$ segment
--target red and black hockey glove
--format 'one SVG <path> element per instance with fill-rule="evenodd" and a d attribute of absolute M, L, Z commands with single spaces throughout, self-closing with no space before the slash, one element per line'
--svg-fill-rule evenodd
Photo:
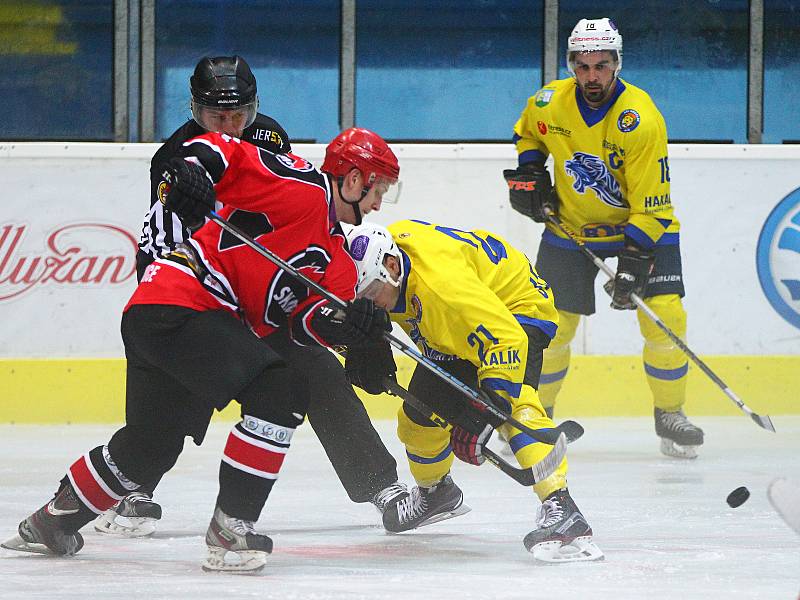
<path fill-rule="evenodd" d="M 453 425 L 451 432 L 451 446 L 456 457 L 465 462 L 478 466 L 484 462 L 483 449 L 490 439 L 495 428 L 505 422 L 495 416 L 479 403 L 471 402 L 467 408 Z M 482 399 L 488 404 L 505 411 L 510 411 L 511 407 L 508 401 L 498 395 L 495 391 L 483 387 L 479 392 Z"/>
<path fill-rule="evenodd" d="M 487 423 L 480 433 L 474 433 L 457 425 L 453 426 L 451 433 L 451 445 L 454 455 L 462 461 L 475 465 L 480 465 L 486 460 L 482 453 L 484 446 L 490 441 L 494 428 Z"/>
<path fill-rule="evenodd" d="M 351 384 L 359 387 L 370 394 L 379 394 L 387 391 L 384 379 L 396 380 L 396 365 L 391 348 L 388 342 L 382 340 L 377 343 L 358 346 L 348 346 L 345 362 L 346 377 Z"/>
<path fill-rule="evenodd" d="M 558 210 L 558 196 L 553 192 L 550 176 L 545 166 L 538 163 L 527 163 L 515 169 L 507 169 L 502 172 L 509 188 L 509 198 L 513 209 L 537 222 L 544 223 L 548 221 L 548 211 L 557 214 Z"/>
<path fill-rule="evenodd" d="M 196 163 L 188 162 L 182 158 L 174 157 L 165 165 L 162 177 L 169 187 L 164 204 L 166 209 L 178 215 L 186 227 L 193 230 L 202 226 L 206 218 L 215 208 L 216 196 L 212 182 L 204 168 Z"/>

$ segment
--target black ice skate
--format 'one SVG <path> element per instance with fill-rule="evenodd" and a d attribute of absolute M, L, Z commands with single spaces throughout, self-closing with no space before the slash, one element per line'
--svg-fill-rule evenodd
<path fill-rule="evenodd" d="M 679 458 L 690 459 L 697 458 L 696 448 L 704 443 L 704 435 L 703 430 L 692 424 L 681 410 L 669 412 L 654 408 L 655 429 L 656 433 L 661 439 L 660 449 L 663 455 Z"/>
<path fill-rule="evenodd" d="M 18 535 L 0 544 L 5 549 L 49 555 L 71 556 L 75 554 L 85 545 L 81 534 L 65 523 L 65 518 L 79 513 L 81 505 L 75 494 L 71 485 L 67 484 L 56 495 L 51 501 L 20 523 L 18 527 Z"/>
<path fill-rule="evenodd" d="M 220 508 L 216 507 L 206 535 L 206 542 L 208 549 L 208 556 L 201 568 L 206 571 L 219 571 L 252 573 L 261 570 L 266 565 L 267 555 L 272 552 L 273 542 L 268 536 L 256 533 L 253 522 L 235 518 L 224 513 Z"/>
<path fill-rule="evenodd" d="M 375 494 L 371 502 L 382 515 L 389 506 L 408 496 L 409 494 L 406 485 L 398 482 L 395 482 Z"/>
<path fill-rule="evenodd" d="M 161 506 L 152 500 L 150 495 L 140 492 L 133 492 L 124 498 L 114 507 L 104 512 L 95 520 L 94 527 L 100 533 L 130 537 L 141 537 L 151 535 L 155 530 L 157 521 L 161 519 L 162 513 Z"/>
<path fill-rule="evenodd" d="M 534 555 L 535 560 L 548 563 L 556 563 L 599 560 L 605 556 L 592 540 L 592 529 L 574 502 L 567 489 L 554 492 L 546 498 L 538 510 L 536 528 L 526 535 L 523 542 L 527 550 Z"/>
<path fill-rule="evenodd" d="M 463 495 L 461 491 L 454 483 L 449 473 L 433 487 L 423 487 L 415 486 L 409 494 L 396 496 L 392 502 L 388 504 L 383 513 L 383 522 L 386 530 L 395 533 L 413 529 L 464 514 L 472 510 L 467 506 L 463 504 Z"/>

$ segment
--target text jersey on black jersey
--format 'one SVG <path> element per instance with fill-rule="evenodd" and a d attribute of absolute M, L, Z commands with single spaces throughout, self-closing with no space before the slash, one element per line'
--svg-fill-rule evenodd
<path fill-rule="evenodd" d="M 181 155 L 184 142 L 207 132 L 194 120 L 189 120 L 169 137 L 156 152 L 151 160 L 150 173 L 150 208 L 145 216 L 139 244 L 139 253 L 137 260 L 140 270 L 155 259 L 165 255 L 190 236 L 190 233 L 184 226 L 178 217 L 164 209 L 161 194 L 165 185 L 162 175 L 164 166 L 171 158 Z M 288 135 L 278 122 L 265 115 L 258 113 L 252 125 L 245 129 L 241 139 L 273 153 L 287 153 L 292 151 Z"/>

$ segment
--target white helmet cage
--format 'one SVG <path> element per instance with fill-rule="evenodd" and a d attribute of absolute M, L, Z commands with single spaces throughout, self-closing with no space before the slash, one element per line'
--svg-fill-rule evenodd
<path fill-rule="evenodd" d="M 352 227 L 346 234 L 350 254 L 355 262 L 358 273 L 358 282 L 356 292 L 358 297 L 373 298 L 381 286 L 370 285 L 377 281 L 388 283 L 395 287 L 399 286 L 403 278 L 403 262 L 401 254 L 390 233 L 385 227 L 372 223 L 363 223 L 358 226 Z M 396 282 L 384 265 L 386 255 L 394 256 L 400 262 L 400 277 Z"/>
<path fill-rule="evenodd" d="M 609 18 L 594 19 L 581 19 L 574 28 L 568 40 L 566 57 L 567 61 L 567 67 L 570 73 L 575 77 L 574 58 L 574 53 L 600 51 L 609 51 L 616 54 L 617 64 L 614 74 L 616 79 L 622 67 L 622 37 L 613 21 Z"/>

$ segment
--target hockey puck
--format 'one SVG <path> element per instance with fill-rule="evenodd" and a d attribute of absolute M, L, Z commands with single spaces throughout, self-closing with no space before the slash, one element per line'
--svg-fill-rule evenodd
<path fill-rule="evenodd" d="M 734 490 L 728 495 L 726 500 L 728 505 L 733 508 L 739 507 L 745 502 L 747 501 L 750 496 L 750 492 L 747 488 L 742 486 Z"/>

